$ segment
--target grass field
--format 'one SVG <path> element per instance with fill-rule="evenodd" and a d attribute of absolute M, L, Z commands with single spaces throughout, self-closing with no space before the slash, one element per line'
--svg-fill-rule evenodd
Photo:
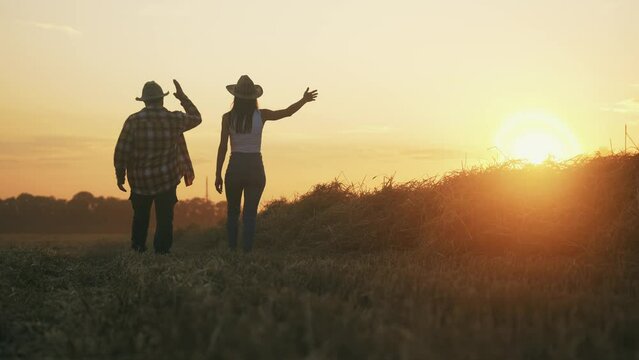
<path fill-rule="evenodd" d="M 603 163 L 592 162 L 547 170 L 557 187 L 537 186 L 541 175 L 530 168 L 502 169 L 459 174 L 442 180 L 393 185 L 362 193 L 336 183 L 322 185 L 295 200 L 270 203 L 262 213 L 255 252 L 247 255 L 226 252 L 221 229 L 178 233 L 171 256 L 129 253 L 127 236 L 75 236 L 0 235 L 0 358 L 236 359 L 639 359 L 639 264 L 633 223 L 637 223 L 630 163 L 635 158 L 612 158 Z M 495 186 L 519 181 L 517 186 Z"/>
<path fill-rule="evenodd" d="M 58 249 L 3 248 L 0 252 L 1 275 L 0 358 L 107 358 L 174 359 L 249 358 L 262 359 L 307 358 L 411 359 L 422 358 L 461 359 L 630 359 L 638 357 L 639 322 L 637 266 L 624 261 L 599 262 L 573 257 L 462 256 L 451 258 L 429 255 L 419 251 L 388 251 L 374 254 L 320 255 L 259 250 L 247 256 L 214 249 L 195 251 L 177 246 L 172 256 L 136 255 L 125 250 L 126 242 L 114 241 L 98 250 L 75 247 L 77 240 L 39 238 Z M 105 241 L 103 236 L 84 239 L 93 245 Z"/>

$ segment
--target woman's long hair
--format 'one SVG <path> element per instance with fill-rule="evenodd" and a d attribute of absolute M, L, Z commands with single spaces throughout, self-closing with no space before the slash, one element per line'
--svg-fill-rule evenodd
<path fill-rule="evenodd" d="M 229 130 L 233 129 L 237 133 L 250 133 L 252 130 L 252 118 L 254 113 L 258 108 L 257 99 L 242 99 L 235 96 L 232 108 L 230 112 Z"/>

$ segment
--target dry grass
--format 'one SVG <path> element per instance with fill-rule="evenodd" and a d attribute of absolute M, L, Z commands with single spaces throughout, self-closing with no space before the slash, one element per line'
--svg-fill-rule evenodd
<path fill-rule="evenodd" d="M 491 167 L 449 173 L 443 177 L 397 184 L 387 179 L 379 189 L 363 190 L 337 181 L 321 185 L 291 202 L 280 200 L 267 205 L 260 219 L 260 241 L 267 246 L 293 246 L 342 251 L 359 251 L 424 248 L 428 251 L 457 254 L 469 251 L 495 254 L 512 251 L 544 253 L 574 252 L 608 253 L 616 248 L 626 251 L 632 244 L 638 222 L 637 201 L 637 165 L 639 157 L 630 155 L 580 159 L 558 164 L 532 165 L 514 162 Z"/>
<path fill-rule="evenodd" d="M 636 359 L 639 355 L 639 264 L 636 251 L 635 156 L 617 156 L 535 167 L 517 163 L 450 174 L 442 178 L 399 184 L 387 180 L 380 189 L 365 190 L 336 182 L 322 185 L 293 201 L 273 201 L 260 216 L 256 252 L 246 255 L 225 252 L 223 229 L 179 233 L 172 256 L 139 255 L 127 252 L 127 237 L 86 236 L 84 247 L 77 246 L 81 238 L 0 238 L 0 358 L 227 359 L 593 359 Z"/>
<path fill-rule="evenodd" d="M 594 262 L 584 258 L 493 256 L 480 255 L 448 257 L 426 256 L 422 253 L 386 251 L 373 254 L 315 255 L 259 250 L 247 257 L 220 251 L 195 252 L 183 249 L 168 257 L 134 254 L 115 249 L 101 254 L 60 254 L 55 251 L 0 250 L 0 286 L 4 292 L 0 300 L 0 358 L 208 359 L 213 358 L 289 359 L 293 358 L 388 359 L 604 359 L 634 359 L 639 353 L 639 313 L 637 309 L 637 266 L 626 262 Z"/>

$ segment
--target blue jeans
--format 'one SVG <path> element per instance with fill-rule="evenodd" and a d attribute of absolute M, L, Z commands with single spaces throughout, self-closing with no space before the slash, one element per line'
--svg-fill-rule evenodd
<path fill-rule="evenodd" d="M 252 248 L 256 229 L 256 218 L 259 202 L 265 186 L 266 180 L 262 158 L 260 153 L 240 153 L 234 152 L 231 155 L 228 167 L 225 176 L 225 184 L 227 203 L 227 227 L 229 246 L 232 250 L 236 250 L 239 227 L 239 220 L 242 192 L 244 195 L 244 205 L 242 213 L 243 233 L 243 248 L 245 252 L 249 252 Z"/>

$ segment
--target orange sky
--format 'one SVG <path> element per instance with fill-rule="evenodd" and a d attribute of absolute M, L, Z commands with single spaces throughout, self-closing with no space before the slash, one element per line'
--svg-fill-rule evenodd
<path fill-rule="evenodd" d="M 508 0 L 398 1 L 338 1 L 310 2 L 276 0 L 256 3 L 197 1 L 58 1 L 0 0 L 0 35 L 4 50 L 0 62 L 0 108 L 3 117 L 0 139 L 0 198 L 26 192 L 67 198 L 80 191 L 124 197 L 116 188 L 111 156 L 124 119 L 142 106 L 134 100 L 145 81 L 153 79 L 170 91 L 171 79 L 176 77 L 203 114 L 203 125 L 186 134 L 198 179 L 192 188 L 179 187 L 179 197 L 204 196 L 204 177 L 212 177 L 221 119 L 232 99 L 223 87 L 247 73 L 266 90 L 259 105 L 276 110 L 298 100 L 307 85 L 320 90 L 318 101 L 308 105 L 292 118 L 266 125 L 263 149 L 268 180 L 264 200 L 306 192 L 313 184 L 335 178 L 358 182 L 365 178 L 374 186 L 381 177 L 394 175 L 400 180 L 436 175 L 459 167 L 464 159 L 471 165 L 489 162 L 496 154 L 488 150 L 506 123 L 519 113 L 547 113 L 571 133 L 584 151 L 591 152 L 611 142 L 618 150 L 623 144 L 623 123 L 639 139 L 639 101 L 639 21 L 639 2 L 632 0 L 583 0 L 516 2 Z M 178 102 L 171 98 L 165 104 L 170 109 L 178 109 Z M 212 194 L 214 202 L 223 196 Z"/>

